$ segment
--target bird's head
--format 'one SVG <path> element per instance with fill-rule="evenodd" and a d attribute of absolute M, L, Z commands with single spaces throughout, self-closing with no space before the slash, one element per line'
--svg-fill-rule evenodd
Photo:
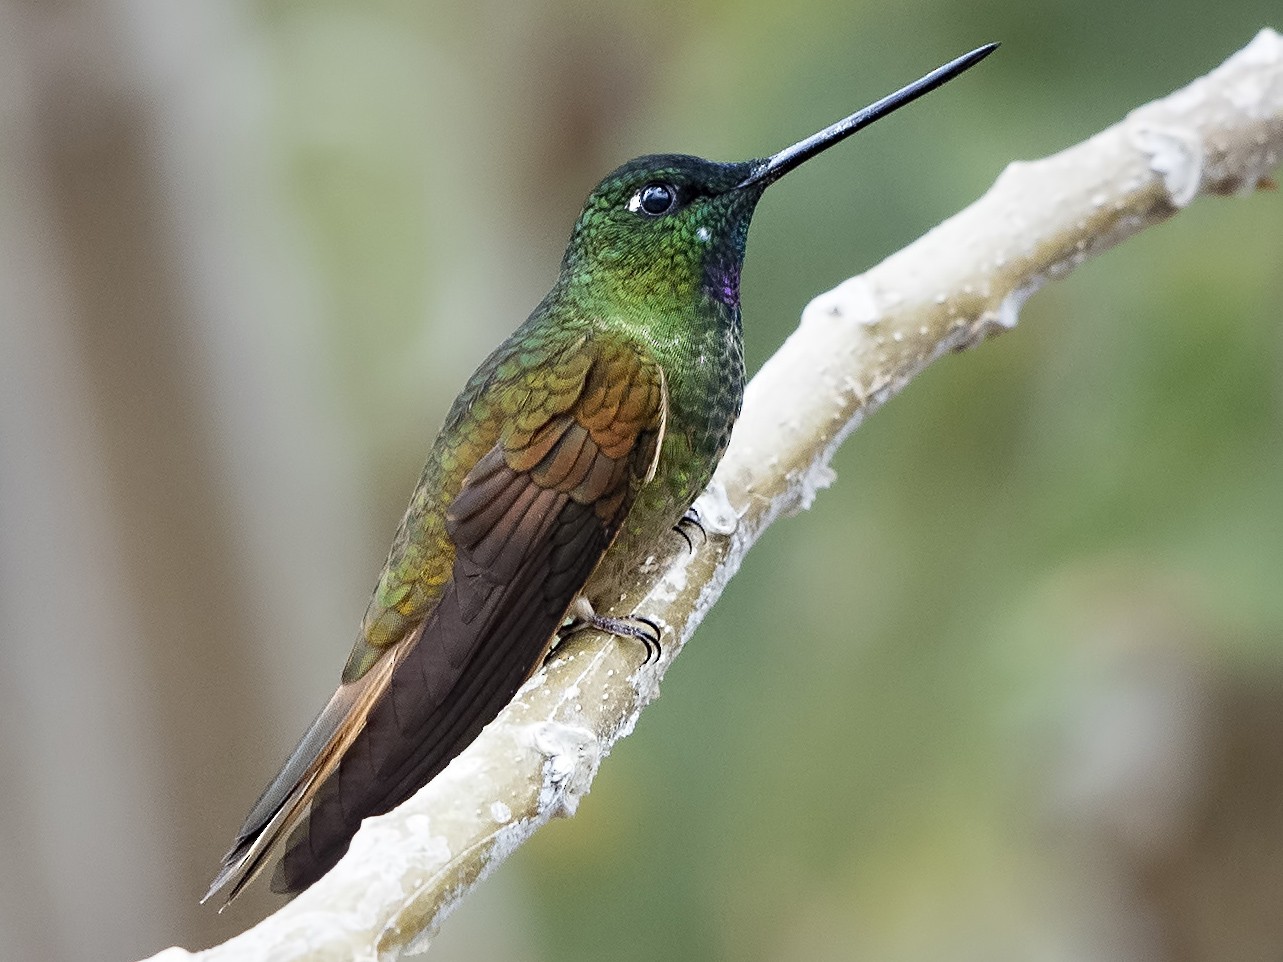
<path fill-rule="evenodd" d="M 703 296 L 737 307 L 740 274 L 751 216 L 765 188 L 785 174 L 864 127 L 964 72 L 997 47 L 992 43 L 963 56 L 890 95 L 766 159 L 736 163 L 718 163 L 687 155 L 651 155 L 632 160 L 612 172 L 592 191 L 575 226 L 563 263 L 559 287 L 591 292 L 625 305 L 680 310 Z"/>

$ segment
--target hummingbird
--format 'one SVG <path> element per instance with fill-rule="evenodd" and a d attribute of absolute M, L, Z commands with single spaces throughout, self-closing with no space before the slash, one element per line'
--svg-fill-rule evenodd
<path fill-rule="evenodd" d="M 273 891 L 292 894 L 306 889 L 339 862 L 364 817 L 389 811 L 430 781 L 490 723 L 540 665 L 563 632 L 587 624 L 659 649 L 657 625 L 595 614 L 658 541 L 682 521 L 726 450 L 745 390 L 739 283 L 750 221 L 764 189 L 815 155 L 969 69 L 997 48 L 988 43 L 765 160 L 723 163 L 677 154 L 643 156 L 614 170 L 591 192 L 574 226 L 555 285 L 524 323 L 481 364 L 450 408 L 396 534 L 336 690 L 251 810 L 203 901 L 224 890 L 229 904 L 283 846 L 272 880 Z"/>

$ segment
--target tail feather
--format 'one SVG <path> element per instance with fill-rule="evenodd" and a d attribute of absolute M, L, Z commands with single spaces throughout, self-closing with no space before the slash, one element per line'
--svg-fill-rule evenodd
<path fill-rule="evenodd" d="M 413 643 L 415 632 L 403 640 L 358 680 L 341 685 L 305 733 L 277 775 L 256 802 L 222 863 L 222 867 L 201 902 L 205 902 L 221 891 L 227 889 L 224 908 L 257 876 L 276 847 L 306 813 L 316 792 L 364 726 L 369 710 L 387 685 L 393 669 L 407 647 Z"/>

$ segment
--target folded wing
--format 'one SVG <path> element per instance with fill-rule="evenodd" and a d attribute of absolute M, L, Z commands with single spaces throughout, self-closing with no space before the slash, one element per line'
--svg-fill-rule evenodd
<path fill-rule="evenodd" d="M 298 893 L 338 862 L 363 818 L 390 810 L 439 773 L 493 719 L 543 660 L 571 603 L 609 547 L 641 487 L 655 471 L 667 410 L 662 369 L 633 345 L 604 340 L 582 346 L 594 353 L 573 403 L 559 411 L 519 410 L 505 421 L 496 444 L 473 466 L 446 511 L 446 529 L 456 548 L 452 575 L 434 608 L 360 678 L 341 686 L 251 813 L 207 897 L 231 882 L 229 902 L 261 867 L 278 840 L 288 834 L 287 848 L 273 878 L 273 890 Z"/>

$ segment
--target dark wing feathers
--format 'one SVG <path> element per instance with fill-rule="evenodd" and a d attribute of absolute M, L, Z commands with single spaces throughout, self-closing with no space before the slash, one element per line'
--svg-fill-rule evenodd
<path fill-rule="evenodd" d="M 572 502 L 564 493 L 544 491 L 538 501 L 550 502 L 523 515 L 516 533 L 495 528 L 474 550 L 494 559 L 494 568 L 502 568 L 516 553 L 518 544 L 527 551 L 510 581 L 472 590 L 486 601 L 466 613 L 460 603 L 462 582 L 488 579 L 489 568 L 474 573 L 475 564 L 461 547 L 453 581 L 425 626 L 425 642 L 449 636 L 467 639 L 471 654 L 466 666 L 434 664 L 429 644 L 419 643 L 396 668 L 384 697 L 370 710 L 365 727 L 339 765 L 337 773 L 322 786 L 308 819 L 297 827 L 272 883 L 277 890 L 296 891 L 304 888 L 338 862 L 363 817 L 392 809 L 433 777 L 494 718 L 539 663 L 569 604 L 609 543 L 608 534 L 590 508 Z M 456 679 L 446 699 L 424 699 L 423 680 L 448 668 Z M 585 543 L 589 550 L 572 555 L 564 546 Z"/>
<path fill-rule="evenodd" d="M 244 868 L 237 890 L 259 866 L 278 835 L 293 827 L 271 886 L 277 891 L 300 892 L 331 868 L 344 853 L 362 818 L 392 809 L 441 771 L 499 712 L 542 661 L 568 609 L 613 540 L 641 485 L 653 474 L 664 427 L 666 401 L 662 371 L 633 345 L 604 342 L 580 347 L 593 353 L 575 392 L 550 403 L 545 392 L 543 414 L 527 399 L 502 426 L 498 443 L 473 466 L 445 513 L 446 529 L 456 548 L 451 579 L 413 638 L 394 644 L 368 675 L 383 674 L 377 694 L 335 718 L 322 716 L 257 806 L 214 889 Z M 264 825 L 273 829 L 273 838 L 264 840 Z M 253 865 L 244 861 L 253 846 Z"/>

